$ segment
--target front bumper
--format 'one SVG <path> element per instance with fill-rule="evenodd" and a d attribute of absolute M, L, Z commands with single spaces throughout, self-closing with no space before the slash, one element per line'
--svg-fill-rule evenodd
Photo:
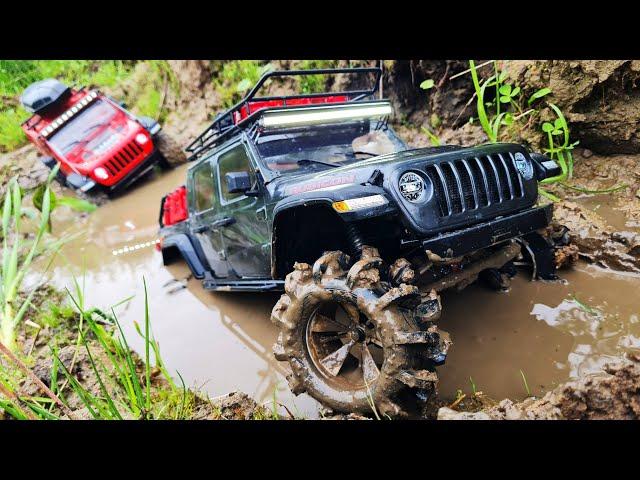
<path fill-rule="evenodd" d="M 478 224 L 468 228 L 445 233 L 432 238 L 427 239 L 422 242 L 422 249 L 430 251 L 444 258 L 458 257 L 477 250 L 483 249 L 510 239 L 522 236 L 547 226 L 552 218 L 552 204 L 547 206 L 532 208 L 513 215 L 499 217 L 490 221 Z"/>
<path fill-rule="evenodd" d="M 161 155 L 158 150 L 154 149 L 148 157 L 124 176 L 115 184 L 111 186 L 107 186 L 96 182 L 87 176 L 83 176 L 75 173 L 70 174 L 66 178 L 66 183 L 72 188 L 86 192 L 98 187 L 100 187 L 111 193 L 118 193 L 133 183 L 152 169 L 161 159 Z"/>

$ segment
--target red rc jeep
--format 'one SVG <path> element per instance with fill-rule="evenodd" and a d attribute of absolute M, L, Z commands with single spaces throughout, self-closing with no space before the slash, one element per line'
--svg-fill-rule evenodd
<path fill-rule="evenodd" d="M 86 192 L 95 188 L 102 188 L 111 193 L 122 190 L 147 173 L 158 163 L 166 168 L 186 162 L 186 155 L 176 142 L 162 132 L 159 122 L 147 117 L 136 117 L 125 109 L 123 105 L 97 91 L 85 88 L 73 89 L 54 79 L 47 79 L 31 84 L 20 97 L 23 107 L 34 115 L 22 124 L 23 131 L 45 156 L 41 161 L 51 169 L 59 162 L 58 180 L 64 185 Z"/>

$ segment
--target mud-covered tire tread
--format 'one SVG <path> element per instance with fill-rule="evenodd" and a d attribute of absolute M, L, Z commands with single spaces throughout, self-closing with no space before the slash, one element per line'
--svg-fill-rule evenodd
<path fill-rule="evenodd" d="M 395 332 L 435 331 L 434 322 L 419 323 L 415 319 L 415 307 L 420 303 L 420 294 L 416 287 L 404 284 L 390 289 L 388 283 L 380 281 L 378 269 L 381 263 L 374 258 L 360 260 L 350 267 L 348 272 L 341 268 L 345 266 L 339 252 L 327 252 L 318 261 L 331 261 L 332 265 L 306 264 L 296 263 L 293 271 L 285 278 L 285 292 L 273 308 L 271 319 L 282 331 L 274 348 L 279 360 L 288 362 L 292 372 L 288 377 L 289 385 L 295 394 L 306 392 L 321 403 L 336 411 L 372 414 L 371 398 L 378 414 L 391 417 L 406 417 L 416 414 L 416 394 L 419 389 L 423 397 L 429 397 L 435 392 L 436 380 L 425 389 L 425 381 L 407 382 L 408 372 L 423 372 L 415 374 L 425 378 L 426 372 L 434 372 L 433 364 L 423 353 L 434 348 L 434 345 L 399 344 L 394 342 Z M 371 320 L 380 331 L 384 352 L 384 361 L 380 369 L 380 374 L 368 392 L 364 389 L 350 391 L 348 395 L 326 382 L 316 369 L 308 353 L 305 340 L 306 326 L 316 305 L 337 299 L 354 306 Z M 433 322 L 439 315 L 439 311 L 433 317 Z"/>

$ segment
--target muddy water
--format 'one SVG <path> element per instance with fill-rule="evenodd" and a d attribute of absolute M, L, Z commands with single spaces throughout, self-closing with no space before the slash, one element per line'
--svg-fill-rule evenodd
<path fill-rule="evenodd" d="M 71 272 L 84 279 L 87 304 L 107 308 L 134 294 L 132 301 L 115 309 L 134 348 L 141 350 L 143 343 L 134 330 L 134 321 L 141 322 L 144 302 L 143 275 L 147 283 L 153 332 L 159 342 L 165 363 L 171 372 L 179 371 L 188 385 L 200 387 L 212 397 L 236 390 L 246 391 L 260 402 L 271 402 L 274 396 L 293 411 L 310 418 L 318 416 L 318 404 L 306 395 L 295 397 L 288 390 L 283 367 L 271 357 L 271 347 L 278 334 L 269 320 L 270 311 L 279 296 L 274 294 L 211 293 L 203 290 L 198 280 L 190 279 L 182 289 L 174 280 L 186 278 L 189 270 L 184 263 L 164 268 L 159 252 L 145 243 L 155 240 L 160 197 L 184 181 L 186 171 L 184 167 L 150 179 L 81 220 L 71 212 L 57 211 L 54 232 L 82 230 L 85 236 L 66 246 L 52 269 L 52 281 L 59 286 L 71 286 Z M 597 369 L 605 362 L 629 350 L 640 350 L 640 301 L 636 298 L 640 279 L 607 273 L 582 264 L 564 275 L 567 284 L 530 282 L 524 273 L 515 278 L 510 293 L 496 293 L 474 285 L 462 292 L 444 294 L 441 328 L 449 332 L 454 340 L 446 365 L 439 370 L 441 395 L 452 399 L 458 389 L 471 393 L 471 378 L 477 389 L 496 399 L 507 397 L 517 400 L 526 396 L 522 372 L 532 393 L 538 395 L 569 379 Z M 121 254 L 112 254 L 137 244 L 143 246 Z"/>

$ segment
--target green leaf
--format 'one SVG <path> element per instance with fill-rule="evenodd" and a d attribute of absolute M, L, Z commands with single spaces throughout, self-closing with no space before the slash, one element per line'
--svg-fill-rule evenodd
<path fill-rule="evenodd" d="M 85 200 L 74 197 L 68 197 L 66 196 L 57 198 L 56 205 L 63 205 L 67 206 L 76 211 L 83 212 L 92 212 L 98 209 L 96 205 Z"/>
<path fill-rule="evenodd" d="M 521 87 L 515 87 L 511 93 L 511 96 L 512 98 L 518 95 L 519 95 L 521 89 L 519 88 Z"/>
<path fill-rule="evenodd" d="M 510 96 L 512 90 L 512 86 L 508 84 L 504 84 L 506 85 L 502 85 L 499 89 L 499 93 L 506 96 Z"/>
<path fill-rule="evenodd" d="M 554 125 L 549 122 L 544 122 L 542 126 L 542 128 L 543 132 L 548 133 L 552 132 L 554 129 Z"/>
<path fill-rule="evenodd" d="M 507 96 L 501 96 L 500 98 L 500 102 L 503 103 L 507 104 L 510 103 L 511 99 L 511 97 Z"/>
<path fill-rule="evenodd" d="M 42 184 L 38 186 L 33 195 L 32 201 L 34 206 L 40 211 L 43 212 L 43 201 L 44 193 L 47 188 L 47 184 Z M 57 204 L 57 199 L 55 193 L 49 189 L 50 202 L 49 206 L 50 210 L 53 210 Z"/>
<path fill-rule="evenodd" d="M 530 104 L 537 99 L 541 98 L 551 93 L 551 89 L 546 87 L 545 87 L 533 93 L 530 97 L 528 101 L 528 105 L 532 105 Z"/>
<path fill-rule="evenodd" d="M 502 123 L 508 126 L 513 124 L 513 115 L 510 113 L 506 113 L 506 115 L 505 115 Z"/>
<path fill-rule="evenodd" d="M 428 90 L 434 87 L 435 84 L 433 79 L 427 79 L 420 83 L 420 88 L 424 90 Z"/>

